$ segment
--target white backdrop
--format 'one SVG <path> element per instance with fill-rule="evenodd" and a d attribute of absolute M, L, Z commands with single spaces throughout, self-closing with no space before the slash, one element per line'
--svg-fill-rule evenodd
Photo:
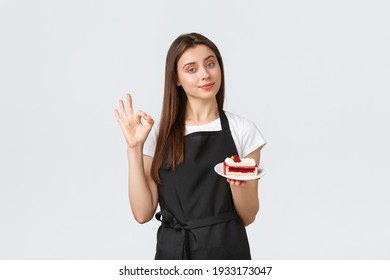
<path fill-rule="evenodd" d="M 127 166 L 125 142 L 113 113 L 119 99 L 132 91 L 135 109 L 141 108 L 157 119 L 160 113 L 163 87 L 165 55 L 171 42 L 180 34 L 194 31 L 208 36 L 220 49 L 225 62 L 227 99 L 225 109 L 241 115 L 254 121 L 269 143 L 262 151 L 262 164 L 268 173 L 260 182 L 261 210 L 255 222 L 247 228 L 254 259 L 390 259 L 389 146 L 390 9 L 388 1 L 370 0 L 286 1 L 167 0 L 163 1 L 22 1 L 0 0 L 0 173 L 0 259 L 153 259 L 156 231 L 159 223 L 154 220 L 141 226 L 133 220 L 127 197 Z"/>

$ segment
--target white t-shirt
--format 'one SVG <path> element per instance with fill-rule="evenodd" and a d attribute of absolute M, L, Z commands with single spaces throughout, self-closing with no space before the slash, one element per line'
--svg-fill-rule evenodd
<path fill-rule="evenodd" d="M 229 112 L 225 112 L 229 123 L 230 129 L 239 157 L 245 157 L 258 148 L 265 145 L 266 141 L 254 123 L 240 116 Z M 218 131 L 222 130 L 220 119 L 219 118 L 209 123 L 202 125 L 185 125 L 185 135 L 201 131 Z M 154 156 L 157 140 L 157 136 L 159 128 L 159 123 L 155 123 L 145 142 L 143 152 L 144 155 L 153 157 Z"/>

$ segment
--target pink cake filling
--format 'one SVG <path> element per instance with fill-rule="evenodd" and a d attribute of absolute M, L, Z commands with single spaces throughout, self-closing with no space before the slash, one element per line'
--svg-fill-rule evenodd
<path fill-rule="evenodd" d="M 255 170 L 256 169 L 252 167 L 250 168 L 239 168 L 229 167 L 228 170 L 229 168 L 229 172 L 233 172 L 248 173 L 253 173 Z"/>
<path fill-rule="evenodd" d="M 224 162 L 224 166 L 223 171 L 225 175 L 229 175 L 240 176 L 240 175 L 245 176 L 249 175 L 256 176 L 258 173 L 258 169 L 257 165 L 251 166 L 243 166 L 245 165 L 239 166 L 232 166 Z"/>

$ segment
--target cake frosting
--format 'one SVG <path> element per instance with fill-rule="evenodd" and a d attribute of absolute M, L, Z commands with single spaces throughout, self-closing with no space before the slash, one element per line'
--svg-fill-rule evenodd
<path fill-rule="evenodd" d="M 248 158 L 240 158 L 236 155 L 230 158 L 226 158 L 224 162 L 224 174 L 226 175 L 239 176 L 256 176 L 258 173 L 258 166 L 255 161 L 254 159 Z"/>

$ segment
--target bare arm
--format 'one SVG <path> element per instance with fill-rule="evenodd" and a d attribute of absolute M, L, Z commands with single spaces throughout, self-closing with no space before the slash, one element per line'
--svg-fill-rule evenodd
<path fill-rule="evenodd" d="M 258 185 L 258 180 L 245 181 L 241 181 L 233 180 L 228 179 L 232 193 L 233 197 L 233 201 L 237 212 L 246 227 L 254 221 L 257 214 L 259 210 Z M 258 164 L 260 161 L 260 147 L 245 157 L 254 159 Z"/>
<path fill-rule="evenodd" d="M 140 223 L 146 223 L 152 219 L 157 207 L 158 198 L 157 185 L 151 178 L 150 173 L 152 161 L 152 157 L 144 156 L 142 155 L 142 151 L 136 150 L 135 151 L 128 148 L 128 192 L 131 209 L 135 220 Z"/>
<path fill-rule="evenodd" d="M 127 94 L 127 104 L 126 109 L 122 100 L 119 101 L 120 112 L 115 109 L 115 114 L 127 142 L 128 170 L 128 190 L 131 209 L 135 219 L 140 223 L 144 223 L 152 219 L 154 213 L 157 207 L 157 185 L 151 178 L 150 174 L 152 159 L 151 157 L 143 156 L 143 145 L 154 123 L 152 117 L 141 111 L 134 113 L 133 111 L 131 94 Z M 146 120 L 145 124 L 141 123 L 141 119 Z"/>

